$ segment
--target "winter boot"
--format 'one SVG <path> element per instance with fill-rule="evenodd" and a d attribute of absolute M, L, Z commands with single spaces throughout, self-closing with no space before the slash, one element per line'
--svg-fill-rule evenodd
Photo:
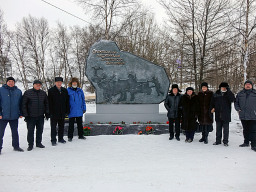
<path fill-rule="evenodd" d="M 249 144 L 248 143 L 244 143 L 240 145 L 238 146 L 240 147 L 249 147 Z"/>
<path fill-rule="evenodd" d="M 256 147 L 251 147 L 252 150 L 256 152 Z"/>
<path fill-rule="evenodd" d="M 207 136 L 204 140 L 204 144 L 208 144 L 208 138 Z"/>
<path fill-rule="evenodd" d="M 202 137 L 199 141 L 200 142 L 204 142 L 206 140 Z"/>
<path fill-rule="evenodd" d="M 27 151 L 31 151 L 33 148 L 33 146 L 29 146 L 27 149 Z"/>
<path fill-rule="evenodd" d="M 87 138 L 83 136 L 79 136 L 78 140 L 79 139 L 81 139 L 85 140 Z"/>
<path fill-rule="evenodd" d="M 222 143 L 218 142 L 214 142 L 216 143 L 213 143 L 213 145 L 220 145 Z"/>
<path fill-rule="evenodd" d="M 13 149 L 15 150 L 13 151 L 24 152 L 24 151 L 22 148 L 18 147 L 17 147 Z"/>
<path fill-rule="evenodd" d="M 65 144 L 67 142 L 63 139 L 61 139 L 57 142 Z"/>
<path fill-rule="evenodd" d="M 225 147 L 229 146 L 228 143 L 224 143 L 224 146 L 227 146 Z"/>
<path fill-rule="evenodd" d="M 41 148 L 45 148 L 44 144 L 43 146 L 42 143 L 39 144 L 36 144 L 36 147 Z"/>
<path fill-rule="evenodd" d="M 52 143 L 52 146 L 56 146 L 57 144 L 54 140 Z"/>

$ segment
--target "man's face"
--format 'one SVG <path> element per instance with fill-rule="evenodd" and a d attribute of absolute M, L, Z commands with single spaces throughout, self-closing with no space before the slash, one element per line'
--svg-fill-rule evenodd
<path fill-rule="evenodd" d="M 178 93 L 178 89 L 177 88 L 173 88 L 172 90 L 173 94 L 177 94 Z"/>
<path fill-rule="evenodd" d="M 57 88 L 61 88 L 62 84 L 62 81 L 58 81 L 56 82 L 55 83 L 55 84 Z"/>
<path fill-rule="evenodd" d="M 252 89 L 252 85 L 250 83 L 246 83 L 244 88 L 247 90 Z"/>
<path fill-rule="evenodd" d="M 208 88 L 205 86 L 203 86 L 202 89 L 203 92 L 207 91 Z"/>
<path fill-rule="evenodd" d="M 187 93 L 190 97 L 191 96 L 193 92 L 192 90 L 188 90 Z"/>
<path fill-rule="evenodd" d="M 221 91 L 223 92 L 227 91 L 227 88 L 225 87 L 221 87 Z"/>
<path fill-rule="evenodd" d="M 37 83 L 39 84 L 34 84 L 33 87 L 35 90 L 40 90 L 41 86 L 41 84 Z"/>
<path fill-rule="evenodd" d="M 14 87 L 15 86 L 15 82 L 13 80 L 9 80 L 7 83 L 8 86 L 10 87 Z"/>

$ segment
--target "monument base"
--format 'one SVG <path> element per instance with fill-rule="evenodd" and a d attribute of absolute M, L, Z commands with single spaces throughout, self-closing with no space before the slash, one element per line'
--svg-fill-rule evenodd
<path fill-rule="evenodd" d="M 166 113 L 159 113 L 159 104 L 96 104 L 96 113 L 86 113 L 84 121 L 86 124 L 91 122 L 94 123 L 108 123 L 110 122 L 115 123 L 119 123 L 123 122 L 132 124 L 134 122 L 138 122 L 145 123 L 151 121 L 151 122 L 160 123 L 165 123 L 168 119 Z"/>

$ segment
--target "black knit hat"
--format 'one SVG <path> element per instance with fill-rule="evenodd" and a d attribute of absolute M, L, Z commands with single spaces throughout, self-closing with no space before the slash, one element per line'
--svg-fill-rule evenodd
<path fill-rule="evenodd" d="M 179 89 L 178 90 L 178 92 L 182 92 L 179 88 L 177 84 L 172 84 L 172 87 L 170 91 L 172 94 L 172 90 L 175 88 Z"/>
<path fill-rule="evenodd" d="M 15 83 L 15 79 L 12 77 L 8 77 L 6 80 L 6 84 L 9 80 L 13 80 Z"/>
<path fill-rule="evenodd" d="M 229 88 L 229 86 L 227 82 L 222 82 L 219 86 L 220 89 L 222 87 Z"/>
<path fill-rule="evenodd" d="M 246 80 L 244 84 L 244 85 L 248 83 L 252 85 L 253 87 L 253 85 L 252 81 L 248 80 Z"/>
<path fill-rule="evenodd" d="M 208 88 L 208 83 L 207 82 L 203 82 L 201 85 L 201 89 L 204 85 L 205 86 Z"/>
<path fill-rule="evenodd" d="M 42 86 L 42 82 L 40 80 L 36 80 L 33 82 L 33 86 L 35 84 L 41 84 Z"/>
<path fill-rule="evenodd" d="M 55 77 L 55 82 L 59 81 L 63 82 L 63 78 L 61 77 Z"/>
<path fill-rule="evenodd" d="M 188 90 L 192 90 L 194 93 L 194 88 L 190 87 L 187 87 L 186 89 L 186 93 Z"/>

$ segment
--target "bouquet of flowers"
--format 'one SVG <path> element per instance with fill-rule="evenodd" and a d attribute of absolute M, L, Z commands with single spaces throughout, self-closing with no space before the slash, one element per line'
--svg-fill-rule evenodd
<path fill-rule="evenodd" d="M 84 129 L 83 130 L 84 136 L 90 136 L 91 130 L 91 128 L 86 126 L 82 128 Z"/>
<path fill-rule="evenodd" d="M 142 135 L 142 131 L 140 131 L 139 130 L 138 135 Z"/>
<path fill-rule="evenodd" d="M 146 134 L 153 134 L 153 128 L 151 126 L 147 126 L 146 129 Z"/>
<path fill-rule="evenodd" d="M 113 134 L 118 135 L 122 135 L 123 133 L 123 128 L 119 126 L 117 126 L 113 132 Z"/>

